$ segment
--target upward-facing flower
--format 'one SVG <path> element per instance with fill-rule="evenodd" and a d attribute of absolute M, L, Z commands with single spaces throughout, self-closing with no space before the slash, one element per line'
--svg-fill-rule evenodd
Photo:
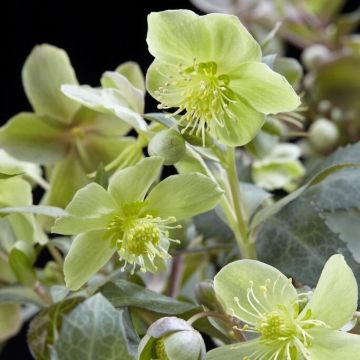
<path fill-rule="evenodd" d="M 261 62 L 261 48 L 235 16 L 220 14 L 212 14 L 201 16 L 187 10 L 176 10 L 149 14 L 148 20 L 148 33 L 147 40 L 150 52 L 155 58 L 147 73 L 147 89 L 160 102 L 159 109 L 175 108 L 173 115 L 178 115 L 178 121 L 183 130 L 201 135 L 204 141 L 206 130 L 218 138 L 221 143 L 233 146 L 240 146 L 250 141 L 264 123 L 264 114 L 283 112 L 294 110 L 300 103 L 299 98 L 285 78 Z"/>
<path fill-rule="evenodd" d="M 109 260 L 116 251 L 124 263 L 124 270 L 127 264 L 132 264 L 132 273 L 138 265 L 142 271 L 158 272 L 165 269 L 166 260 L 170 257 L 168 253 L 169 243 L 169 229 L 176 227 L 175 221 L 190 217 L 213 208 L 222 196 L 222 190 L 209 177 L 196 173 L 191 173 L 171 176 L 159 183 L 149 192 L 149 188 L 159 176 L 162 165 L 162 157 L 151 157 L 140 161 L 137 165 L 118 171 L 110 180 L 108 190 L 95 183 L 91 183 L 78 191 L 66 209 L 69 215 L 58 219 L 53 228 L 53 232 L 66 235 L 76 234 L 64 264 L 65 279 L 68 287 L 75 290 L 81 286 Z"/>
<path fill-rule="evenodd" d="M 244 332 L 250 332 L 259 336 L 254 340 L 248 341 L 238 345 L 229 345 L 221 347 L 209 352 L 207 356 L 207 360 L 346 360 L 358 360 L 360 352 L 360 336 L 344 332 L 339 330 L 351 320 L 357 308 L 358 292 L 357 284 L 353 274 L 341 255 L 334 255 L 329 259 L 324 268 L 314 293 L 306 305 L 301 306 L 302 300 L 306 300 L 306 294 L 298 294 L 291 281 L 275 268 L 254 260 L 242 260 L 229 264 L 220 271 L 215 278 L 214 284 L 217 297 L 229 314 L 233 316 L 246 325 L 239 325 Z"/>

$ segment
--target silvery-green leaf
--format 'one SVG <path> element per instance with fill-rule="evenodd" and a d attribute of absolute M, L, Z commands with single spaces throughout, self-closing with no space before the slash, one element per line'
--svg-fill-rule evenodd
<path fill-rule="evenodd" d="M 100 292 L 116 307 L 133 306 L 149 310 L 154 312 L 172 315 L 180 314 L 194 309 L 196 306 L 190 303 L 185 302 L 154 292 L 143 287 L 122 279 L 118 279 L 107 284 L 100 288 Z"/>
<path fill-rule="evenodd" d="M 128 312 L 124 309 L 116 310 L 101 294 L 97 294 L 79 305 L 64 318 L 59 338 L 54 347 L 58 360 L 135 360 L 136 356 L 139 339 L 132 326 Z"/>

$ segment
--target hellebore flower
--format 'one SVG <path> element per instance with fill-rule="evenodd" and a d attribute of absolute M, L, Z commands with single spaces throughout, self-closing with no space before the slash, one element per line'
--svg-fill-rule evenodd
<path fill-rule="evenodd" d="M 152 157 L 141 160 L 137 165 L 116 172 L 110 179 L 108 190 L 95 183 L 89 184 L 77 192 L 72 200 L 66 208 L 69 216 L 58 218 L 52 230 L 57 233 L 67 235 L 79 234 L 74 240 L 65 261 L 64 267 L 65 279 L 68 287 L 74 290 L 79 288 L 117 252 L 124 264 L 123 270 L 127 264 L 132 264 L 132 273 L 138 265 L 142 271 L 156 272 L 165 269 L 166 260 L 170 257 L 168 253 L 169 241 L 169 229 L 173 229 L 176 221 L 204 212 L 214 207 L 220 199 L 223 192 L 211 179 L 203 175 L 195 173 L 170 176 L 159 183 L 148 193 L 150 187 L 159 176 L 163 160 L 159 157 Z"/>
<path fill-rule="evenodd" d="M 240 330 L 259 335 L 256 339 L 239 344 L 227 345 L 211 351 L 207 354 L 207 360 L 261 360 L 326 360 L 337 360 L 341 359 L 352 360 L 359 360 L 360 346 L 360 336 L 344 332 L 339 330 L 352 319 L 357 307 L 358 293 L 357 283 L 352 271 L 346 263 L 342 255 L 334 255 L 326 263 L 316 288 L 307 304 L 301 308 L 301 304 L 304 299 L 304 294 L 298 294 L 291 281 L 275 268 L 266 264 L 253 260 L 242 260 L 234 262 L 226 266 L 216 275 L 214 284 L 217 297 L 229 314 L 245 324 Z"/>
<path fill-rule="evenodd" d="M 26 112 L 15 115 L 0 130 L 0 146 L 17 159 L 47 166 L 47 174 L 50 174 L 50 189 L 46 194 L 43 202 L 53 205 L 65 207 L 77 190 L 89 182 L 87 174 L 96 170 L 100 163 L 106 164 L 112 161 L 122 152 L 136 142 L 133 138 L 123 136 L 134 126 L 141 124 L 145 127 L 145 123 L 137 111 L 131 108 L 132 96 L 127 94 L 131 92 L 140 92 L 128 81 L 124 80 L 125 76 L 120 73 L 125 72 L 129 77 L 138 72 L 130 62 L 119 67 L 116 77 L 127 84 L 128 91 L 115 89 L 106 89 L 121 99 L 122 106 L 118 105 L 116 113 L 108 111 L 107 113 L 91 110 L 68 98 L 59 90 L 62 84 L 77 84 L 77 79 L 66 52 L 53 46 L 44 44 L 35 47 L 25 62 L 22 72 L 23 85 L 34 112 Z M 138 152 L 137 161 L 141 158 L 141 147 Z M 104 75 L 108 81 L 106 82 L 109 87 L 109 76 Z M 132 67 L 134 71 L 128 71 Z"/>
<path fill-rule="evenodd" d="M 201 16 L 187 10 L 170 10 L 148 15 L 148 30 L 147 41 L 150 52 L 155 58 L 147 73 L 147 88 L 151 95 L 161 103 L 157 106 L 161 109 L 178 108 L 172 115 L 177 116 L 179 125 L 183 132 L 188 131 L 201 136 L 205 144 L 205 131 L 208 131 L 222 143 L 231 146 L 244 145 L 253 139 L 264 122 L 265 115 L 295 110 L 301 101 L 291 86 L 283 76 L 273 71 L 261 61 L 261 48 L 245 28 L 235 16 L 220 14 L 212 14 Z"/>
<path fill-rule="evenodd" d="M 284 144 L 279 144 L 274 147 L 270 154 L 263 159 L 255 160 L 252 166 L 252 176 L 255 183 L 259 186 L 267 190 L 284 189 L 289 192 L 292 191 L 296 188 L 297 182 L 305 173 L 305 169 L 299 159 L 301 152 L 300 148 L 297 145 L 288 143 L 282 143 Z"/>

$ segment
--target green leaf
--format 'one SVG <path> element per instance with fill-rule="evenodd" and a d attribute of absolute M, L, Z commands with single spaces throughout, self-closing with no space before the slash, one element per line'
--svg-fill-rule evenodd
<path fill-rule="evenodd" d="M 360 263 L 360 243 L 359 239 L 360 229 L 360 213 L 359 209 L 351 209 L 347 210 L 339 210 L 333 213 L 326 212 L 323 214 L 327 225 L 333 232 L 338 234 L 341 239 L 346 243 L 353 256 L 356 261 Z"/>
<path fill-rule="evenodd" d="M 55 304 L 39 312 L 31 321 L 27 335 L 27 340 L 31 353 L 36 360 L 50 360 L 50 347 L 53 346 L 57 339 L 62 326 L 63 318 L 79 304 L 84 299 L 80 298 L 71 298 Z"/>
<path fill-rule="evenodd" d="M 45 304 L 39 297 L 31 288 L 16 286 L 10 286 L 6 287 L 0 288 L 0 304 L 12 303 L 19 304 L 32 304 L 38 307 L 43 307 Z"/>
<path fill-rule="evenodd" d="M 177 300 L 171 297 L 156 293 L 141 286 L 122 279 L 118 279 L 103 286 L 99 291 L 116 307 L 133 306 L 163 314 L 174 315 L 183 313 L 194 309 L 196 306 L 192 304 Z"/>
<path fill-rule="evenodd" d="M 5 179 L 7 179 L 21 175 L 25 174 L 22 172 L 11 172 L 10 170 L 10 173 L 7 173 L 3 171 L 1 172 L 0 173 L 0 180 Z"/>
<path fill-rule="evenodd" d="M 178 220 L 193 216 L 212 209 L 220 200 L 223 194 L 223 190 L 212 180 L 207 176 L 197 173 L 190 173 L 188 174 L 174 175 L 167 178 L 155 186 L 147 197 L 148 205 L 148 209 L 154 211 L 156 216 L 163 218 L 173 216 Z"/>
<path fill-rule="evenodd" d="M 104 231 L 100 230 L 94 230 L 77 236 L 73 241 L 70 250 L 65 259 L 64 268 L 65 281 L 68 288 L 72 290 L 78 290 L 86 281 L 106 264 L 114 253 L 115 249 L 111 247 L 110 241 L 108 239 L 104 239 Z"/>
<path fill-rule="evenodd" d="M 330 2 L 326 0 L 305 0 L 304 5 L 315 15 L 322 19 L 328 20 L 339 11 L 344 4 L 345 0 L 333 0 Z"/>
<path fill-rule="evenodd" d="M 107 189 L 109 182 L 109 175 L 106 170 L 102 162 L 100 164 L 97 169 L 95 175 L 94 182 L 98 184 L 104 188 L 105 189 Z"/>
<path fill-rule="evenodd" d="M 64 140 L 64 131 L 61 126 L 49 118 L 31 113 L 20 113 L 11 118 L 0 130 L 0 146 L 4 149 L 11 155 L 18 159 L 46 165 L 55 163 L 64 157 L 67 151 L 67 144 Z"/>
<path fill-rule="evenodd" d="M 360 142 L 340 148 L 334 153 L 325 159 L 321 159 L 316 163 L 308 170 L 307 175 L 304 181 L 308 182 L 311 178 L 325 170 L 330 169 L 336 165 L 340 165 L 347 166 L 360 164 Z"/>
<path fill-rule="evenodd" d="M 58 360 L 135 360 L 139 341 L 131 323 L 128 313 L 125 309 L 117 310 L 99 293 L 76 307 L 72 312 L 63 319 L 63 323 L 59 338 L 54 347 Z"/>
<path fill-rule="evenodd" d="M 21 312 L 21 307 L 16 304 L 0 304 L 0 342 L 4 341 L 13 336 L 20 330 L 21 325 L 22 321 Z"/>
<path fill-rule="evenodd" d="M 35 112 L 40 115 L 47 115 L 55 118 L 65 123 L 70 123 L 73 116 L 80 106 L 77 103 L 67 98 L 61 92 L 59 87 L 63 84 L 77 84 L 77 79 L 68 57 L 65 51 L 50 45 L 44 44 L 34 48 L 25 63 L 22 72 L 23 84 L 28 98 Z"/>
<path fill-rule="evenodd" d="M 288 275 L 292 276 L 297 280 L 311 286 L 315 286 L 324 265 L 328 258 L 334 254 L 340 253 L 344 255 L 347 262 L 354 272 L 356 277 L 359 279 L 360 271 L 360 264 L 356 262 L 345 242 L 340 239 L 340 237 L 329 229 L 319 212 L 315 204 L 310 203 L 306 197 L 301 196 L 295 201 L 289 203 L 279 212 L 275 215 L 267 219 L 260 231 L 257 240 L 257 252 L 259 260 L 269 263 Z"/>

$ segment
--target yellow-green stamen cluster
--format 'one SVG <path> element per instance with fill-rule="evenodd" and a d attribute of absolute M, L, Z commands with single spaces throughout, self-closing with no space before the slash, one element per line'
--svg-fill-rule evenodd
<path fill-rule="evenodd" d="M 274 360 L 283 359 L 290 360 L 294 359 L 294 354 L 298 353 L 302 355 L 304 359 L 309 360 L 310 356 L 307 349 L 310 346 L 312 338 L 307 331 L 316 326 L 326 327 L 326 324 L 320 321 L 311 319 L 311 310 L 308 311 L 305 317 L 298 317 L 299 302 L 304 301 L 303 294 L 299 294 L 293 304 L 286 306 L 283 304 L 278 304 L 275 310 L 269 298 L 269 292 L 272 296 L 284 294 L 287 286 L 291 286 L 291 280 L 280 288 L 278 279 L 272 283 L 269 278 L 264 285 L 259 286 L 259 291 L 254 291 L 254 283 L 250 281 L 248 289 L 246 299 L 247 304 L 241 303 L 239 298 L 235 297 L 234 301 L 241 310 L 256 319 L 255 324 L 246 324 L 241 328 L 236 327 L 236 329 L 241 331 L 255 333 L 260 336 L 260 341 L 269 346 L 269 350 L 265 353 L 261 352 L 254 353 L 249 359 L 254 360 Z M 232 315 L 236 317 L 234 310 Z"/>
<path fill-rule="evenodd" d="M 193 65 L 186 68 L 180 64 L 177 77 L 169 76 L 167 82 L 155 92 L 158 100 L 161 104 L 157 105 L 159 109 L 168 109 L 176 106 L 167 103 L 167 98 L 178 98 L 177 110 L 172 115 L 181 115 L 179 122 L 183 128 L 183 132 L 187 131 L 191 134 L 201 135 L 204 143 L 205 141 L 205 131 L 208 127 L 211 131 L 215 124 L 220 127 L 224 127 L 224 117 L 227 116 L 233 118 L 235 117 L 229 108 L 229 104 L 235 102 L 235 97 L 229 86 L 230 78 L 226 75 L 217 74 L 217 66 L 216 62 L 197 63 L 195 58 Z"/>
<path fill-rule="evenodd" d="M 141 271 L 146 271 L 146 263 L 150 262 L 153 267 L 157 268 L 153 260 L 157 257 L 165 259 L 170 257 L 166 249 L 162 248 L 161 241 L 162 237 L 166 238 L 171 241 L 176 241 L 169 238 L 169 230 L 178 226 L 168 226 L 176 221 L 175 217 L 170 217 L 166 219 L 162 219 L 158 217 L 154 217 L 150 214 L 140 214 L 145 202 L 134 202 L 123 206 L 123 213 L 114 215 L 108 226 L 108 231 L 110 232 L 113 244 L 117 249 L 120 256 L 125 262 L 122 269 L 124 271 L 128 263 L 133 265 L 132 270 L 132 274 L 135 270 L 136 265 L 139 265 Z"/>

